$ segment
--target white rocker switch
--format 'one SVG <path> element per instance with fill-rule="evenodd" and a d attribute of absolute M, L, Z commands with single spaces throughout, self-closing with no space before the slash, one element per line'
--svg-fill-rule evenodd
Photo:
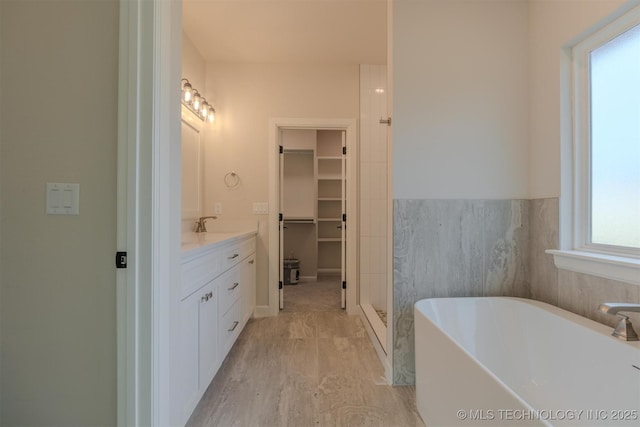
<path fill-rule="evenodd" d="M 53 215 L 79 215 L 79 184 L 69 183 L 47 183 L 46 188 L 46 213 Z"/>

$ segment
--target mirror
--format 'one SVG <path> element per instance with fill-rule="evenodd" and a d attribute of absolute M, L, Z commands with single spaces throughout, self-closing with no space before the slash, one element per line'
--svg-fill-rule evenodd
<path fill-rule="evenodd" d="M 203 162 L 202 147 L 204 124 L 195 114 L 183 105 L 181 115 L 181 150 L 182 162 L 181 161 L 182 220 L 199 218 L 202 214 L 203 200 Z"/>

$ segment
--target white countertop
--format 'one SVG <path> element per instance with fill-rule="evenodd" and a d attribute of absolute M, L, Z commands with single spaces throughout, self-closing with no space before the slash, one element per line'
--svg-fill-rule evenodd
<path fill-rule="evenodd" d="M 254 235 L 258 232 L 256 228 L 248 228 L 235 231 L 223 232 L 216 231 L 200 233 L 190 232 L 182 234 L 181 248 L 183 257 L 195 255 L 201 252 L 204 252 L 214 247 L 249 237 Z"/>
<path fill-rule="evenodd" d="M 181 247 L 183 262 L 188 258 L 202 254 L 213 248 L 244 239 L 258 234 L 258 222 L 251 220 L 209 220 L 206 225 L 209 231 L 203 233 L 187 232 L 183 232 L 181 236 Z"/>

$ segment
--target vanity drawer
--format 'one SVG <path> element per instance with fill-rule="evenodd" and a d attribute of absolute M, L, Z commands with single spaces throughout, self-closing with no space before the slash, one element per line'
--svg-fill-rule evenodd
<path fill-rule="evenodd" d="M 241 289 L 243 288 L 241 281 L 240 272 L 238 268 L 234 268 L 221 275 L 216 281 L 218 287 L 219 305 L 219 312 L 222 314 L 226 312 L 238 299 L 242 293 Z"/>
<path fill-rule="evenodd" d="M 240 248 L 238 244 L 222 249 L 221 253 L 221 257 L 222 269 L 226 270 L 237 264 L 241 259 Z"/>
<path fill-rule="evenodd" d="M 221 255 L 219 251 L 212 251 L 181 265 L 181 299 L 185 298 L 219 275 L 221 271 Z"/>
<path fill-rule="evenodd" d="M 240 305 L 237 301 L 220 319 L 219 324 L 219 328 L 218 339 L 220 355 L 220 360 L 224 360 L 228 352 L 239 335 L 243 327 L 242 322 Z"/>

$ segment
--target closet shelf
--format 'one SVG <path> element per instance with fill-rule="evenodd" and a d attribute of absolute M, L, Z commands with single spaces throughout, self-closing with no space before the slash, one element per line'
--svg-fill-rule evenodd
<path fill-rule="evenodd" d="M 341 238 L 337 237 L 339 238 L 317 238 L 318 242 L 341 242 Z"/>
<path fill-rule="evenodd" d="M 335 198 L 336 197 L 330 198 L 332 197 L 324 197 L 322 198 L 318 197 L 317 201 L 339 201 L 343 200 L 339 197 Z"/>
<path fill-rule="evenodd" d="M 334 180 L 341 181 L 342 179 L 341 175 L 331 175 L 328 174 L 324 175 L 318 175 L 318 180 Z"/>
<path fill-rule="evenodd" d="M 321 222 L 340 222 L 341 220 L 341 218 L 337 217 L 333 218 L 333 217 L 329 218 L 318 218 L 318 221 Z"/>
<path fill-rule="evenodd" d="M 342 160 L 342 156 L 317 156 L 317 159 L 320 160 Z"/>
<path fill-rule="evenodd" d="M 285 222 L 292 223 L 302 223 L 313 224 L 316 222 L 315 218 L 310 218 L 290 217 L 286 217 L 282 220 Z"/>

